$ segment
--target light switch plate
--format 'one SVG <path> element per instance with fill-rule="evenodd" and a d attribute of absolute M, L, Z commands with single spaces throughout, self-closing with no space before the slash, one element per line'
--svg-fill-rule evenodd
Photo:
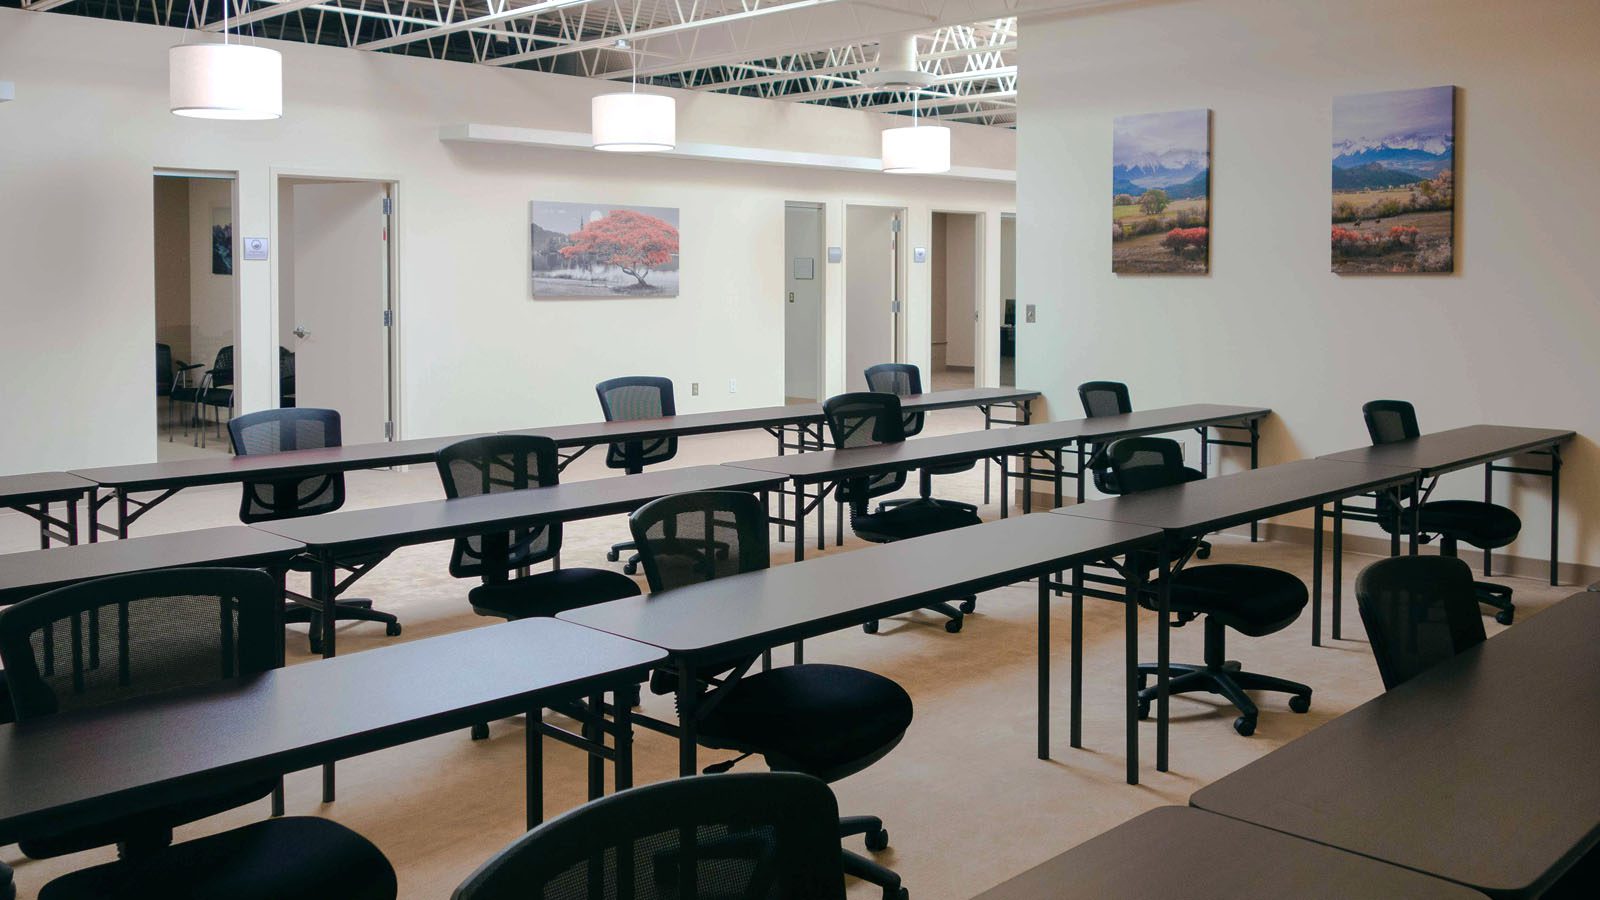
<path fill-rule="evenodd" d="M 246 237 L 242 238 L 243 256 L 244 260 L 268 260 L 270 243 L 268 238 L 262 237 Z"/>
<path fill-rule="evenodd" d="M 913 251 L 913 261 L 916 263 L 926 263 L 928 255 L 927 248 L 921 247 L 916 247 Z"/>
<path fill-rule="evenodd" d="M 1025 323 L 1036 323 L 1036 306 L 1033 304 L 1027 304 L 1025 307 Z"/>
<path fill-rule="evenodd" d="M 827 249 L 827 261 L 830 263 L 838 263 L 842 262 L 842 247 L 836 246 L 829 246 Z"/>

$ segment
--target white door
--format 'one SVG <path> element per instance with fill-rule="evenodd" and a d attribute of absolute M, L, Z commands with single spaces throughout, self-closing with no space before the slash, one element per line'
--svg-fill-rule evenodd
<path fill-rule="evenodd" d="M 825 273 L 823 211 L 818 205 L 786 205 L 785 252 L 786 283 L 785 304 L 785 397 L 809 400 L 819 399 L 821 350 L 820 346 Z"/>
<path fill-rule="evenodd" d="M 892 208 L 849 206 L 846 211 L 845 266 L 846 270 L 845 311 L 846 324 L 845 349 L 847 391 L 866 391 L 865 369 L 875 364 L 897 361 L 895 305 L 898 300 L 896 242 L 900 211 Z"/>
<path fill-rule="evenodd" d="M 301 184 L 293 186 L 293 288 L 295 327 L 293 331 L 296 373 L 296 406 L 336 409 L 340 414 L 344 444 L 384 441 L 389 417 L 388 329 L 384 317 L 389 308 L 388 217 L 383 209 L 388 187 L 380 183 Z"/>

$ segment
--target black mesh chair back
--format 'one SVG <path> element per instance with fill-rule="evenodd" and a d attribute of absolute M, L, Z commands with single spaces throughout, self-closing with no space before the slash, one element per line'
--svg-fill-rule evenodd
<path fill-rule="evenodd" d="M 170 395 L 175 382 L 175 372 L 171 345 L 159 342 L 155 344 L 156 350 L 155 362 L 156 392 L 157 397 L 165 397 Z"/>
<path fill-rule="evenodd" d="M 603 381 L 595 387 L 606 421 L 622 421 L 655 418 L 676 415 L 673 385 L 669 378 L 655 376 L 626 376 Z M 677 448 L 677 437 L 663 437 L 637 441 L 613 443 L 607 447 L 606 466 L 636 473 L 646 466 L 674 458 Z"/>
<path fill-rule="evenodd" d="M 902 397 L 923 393 L 919 369 L 915 365 L 903 363 L 885 363 L 872 366 L 864 371 L 869 392 L 890 393 Z M 903 416 L 905 437 L 915 436 L 923 430 L 925 418 L 923 413 L 913 413 Z"/>
<path fill-rule="evenodd" d="M 554 440 L 538 436 L 506 434 L 465 440 L 447 446 L 438 453 L 436 464 L 448 499 L 555 485 L 558 480 L 558 454 Z M 548 560 L 555 556 L 561 545 L 561 525 L 557 523 L 522 527 L 495 539 L 504 542 L 504 550 L 494 549 L 493 556 L 504 555 L 505 565 L 495 567 L 501 575 L 511 569 Z M 448 571 L 455 577 L 481 576 L 491 571 L 484 558 L 484 536 L 474 536 L 455 540 Z"/>
<path fill-rule="evenodd" d="M 235 417 L 227 423 L 234 454 L 244 456 L 341 446 L 340 416 L 336 410 L 311 408 L 267 409 Z M 300 477 L 293 476 L 261 482 L 243 483 L 240 518 L 246 524 L 315 515 L 336 510 L 343 506 L 345 495 L 344 477 L 341 472 Z"/>
<path fill-rule="evenodd" d="M 647 504 L 633 513 L 628 522 L 652 593 L 768 567 L 770 560 L 770 541 L 767 515 L 760 500 L 753 494 L 735 491 L 703 491 L 664 497 Z"/>
<path fill-rule="evenodd" d="M 280 406 L 290 407 L 295 405 L 296 386 L 295 374 L 295 353 L 285 348 L 280 346 L 279 361 Z"/>
<path fill-rule="evenodd" d="M 234 348 L 231 344 L 219 349 L 210 373 L 211 379 L 210 387 L 216 388 L 233 386 L 234 380 Z"/>
<path fill-rule="evenodd" d="M 1184 465 L 1180 444 L 1172 439 L 1155 437 L 1136 437 L 1114 441 L 1107 448 L 1105 453 L 1107 464 L 1124 493 L 1132 493 L 1164 487 L 1196 480 L 1198 473 Z"/>
<path fill-rule="evenodd" d="M 1367 567 L 1359 575 L 1356 588 L 1359 609 L 1386 691 L 1394 688 L 1427 669 L 1486 640 L 1471 568 L 1461 559 L 1441 556 L 1405 556 L 1382 560 Z"/>
<path fill-rule="evenodd" d="M 857 392 L 838 395 L 824 402 L 824 410 L 834 447 L 844 449 L 900 442 L 905 439 L 904 420 L 899 397 L 893 393 Z M 890 472 L 871 477 L 851 479 L 839 485 L 840 499 L 849 504 L 857 514 L 863 514 L 871 498 L 895 492 L 904 486 L 907 477 L 904 472 Z"/>
<path fill-rule="evenodd" d="M 1413 405 L 1407 401 L 1393 400 L 1374 400 L 1363 405 L 1363 415 L 1372 443 L 1378 445 L 1417 438 L 1420 434 L 1419 424 Z"/>
<path fill-rule="evenodd" d="M 453 900 L 592 900 L 596 898 L 630 898 L 634 900 L 685 900 L 693 897 L 722 900 L 844 900 L 837 804 L 830 789 L 818 779 L 794 773 L 738 773 L 675 779 L 626 790 L 579 807 L 536 828 L 490 859 L 455 890 Z"/>
<path fill-rule="evenodd" d="M 258 570 L 193 567 L 127 575 L 85 582 L 41 594 L 0 611 L 0 663 L 4 664 L 18 722 L 258 673 L 281 666 L 281 592 L 275 579 Z"/>
<path fill-rule="evenodd" d="M 1132 409 L 1129 389 L 1125 383 L 1109 381 L 1090 381 L 1079 385 L 1078 392 L 1086 417 L 1095 418 L 1130 413 Z"/>

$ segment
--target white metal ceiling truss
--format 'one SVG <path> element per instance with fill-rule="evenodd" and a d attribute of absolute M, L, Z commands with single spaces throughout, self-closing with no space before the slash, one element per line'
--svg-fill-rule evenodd
<path fill-rule="evenodd" d="M 1017 11 L 1103 3 L 1109 0 L 0 0 L 0 5 L 217 32 L 227 29 L 254 36 L 612 79 L 638 78 L 644 83 L 894 113 L 921 112 L 929 117 L 1015 127 Z M 936 77 L 927 89 L 880 88 L 863 85 L 858 76 L 876 66 L 880 39 L 916 34 L 919 66 Z"/>

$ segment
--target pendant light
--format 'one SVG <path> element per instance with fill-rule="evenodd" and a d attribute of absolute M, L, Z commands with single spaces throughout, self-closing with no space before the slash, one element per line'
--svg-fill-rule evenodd
<path fill-rule="evenodd" d="M 632 58 L 633 74 L 630 91 L 597 95 L 591 101 L 591 144 L 594 149 L 612 152 L 659 152 L 673 150 L 676 143 L 675 112 L 675 98 L 666 95 L 637 92 L 637 56 L 629 51 Z M 618 49 L 629 50 L 627 42 L 618 40 Z"/>
<path fill-rule="evenodd" d="M 173 114 L 187 117 L 232 120 L 260 120 L 281 118 L 282 113 L 282 57 L 275 49 L 230 42 L 227 16 L 228 2 L 224 0 L 223 43 L 180 44 L 169 49 L 169 107 Z"/>
<path fill-rule="evenodd" d="M 918 102 L 920 91 L 933 83 L 933 75 L 922 70 L 917 61 L 916 36 L 907 36 L 894 40 L 881 40 L 877 69 L 861 76 L 862 83 L 882 88 L 904 89 L 911 93 L 913 100 L 913 122 L 911 126 L 885 129 L 881 137 L 881 167 L 884 172 L 894 174 L 940 174 L 950 170 L 950 130 L 944 125 L 920 125 Z"/>

